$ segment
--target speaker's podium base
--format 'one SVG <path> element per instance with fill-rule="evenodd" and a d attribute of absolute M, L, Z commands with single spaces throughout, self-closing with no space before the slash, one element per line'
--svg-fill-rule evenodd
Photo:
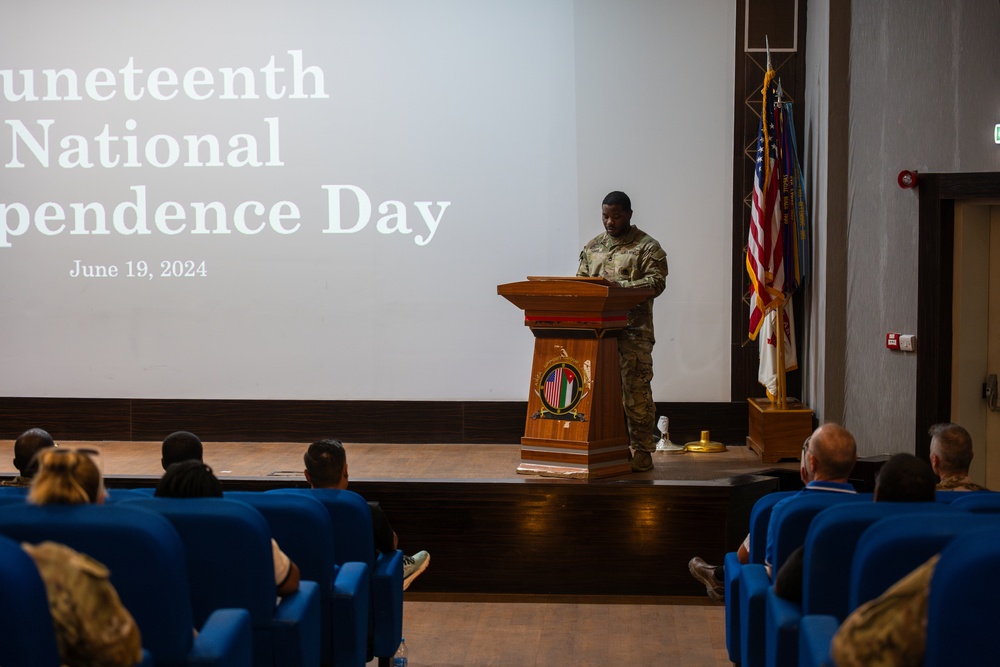
<path fill-rule="evenodd" d="M 787 408 L 783 410 L 776 407 L 767 398 L 749 398 L 749 434 L 746 439 L 746 444 L 757 453 L 762 462 L 776 462 L 784 458 L 800 458 L 804 441 L 813 431 L 813 411 L 801 402 L 791 398 L 786 401 Z"/>
<path fill-rule="evenodd" d="M 627 442 L 624 438 L 616 442 L 590 442 L 558 440 L 541 438 L 523 437 L 521 441 L 521 462 L 516 470 L 518 474 L 577 479 L 592 479 L 632 473 L 628 460 L 629 451 Z"/>

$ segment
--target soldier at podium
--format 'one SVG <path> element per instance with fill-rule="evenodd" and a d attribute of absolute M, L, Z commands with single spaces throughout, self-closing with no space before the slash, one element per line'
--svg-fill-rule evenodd
<path fill-rule="evenodd" d="M 668 270 L 665 252 L 657 241 L 631 224 L 632 212 L 630 198 L 624 192 L 613 191 L 604 198 L 602 205 L 602 218 L 605 231 L 587 243 L 581 253 L 577 276 L 603 278 L 624 287 L 652 288 L 656 294 L 629 311 L 627 326 L 619 335 L 618 344 L 624 407 L 632 452 L 629 464 L 634 472 L 648 471 L 653 468 L 652 453 L 655 449 L 655 407 L 651 386 L 653 373 L 652 350 L 654 344 L 652 302 L 664 289 Z"/>

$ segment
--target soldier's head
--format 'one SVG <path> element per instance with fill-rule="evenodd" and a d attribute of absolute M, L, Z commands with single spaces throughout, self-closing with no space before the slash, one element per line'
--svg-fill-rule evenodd
<path fill-rule="evenodd" d="M 53 504 L 76 504 L 101 503 L 104 499 L 103 479 L 100 469 L 94 459 L 86 451 L 60 448 L 48 448 L 38 453 L 37 457 L 39 465 L 38 471 L 33 480 L 28 498 L 30 502 L 40 505 Z M 98 455 L 94 450 L 93 455 Z"/>
<path fill-rule="evenodd" d="M 185 431 L 177 431 L 167 436 L 163 441 L 161 449 L 161 467 L 166 471 L 172 464 L 188 460 L 203 461 L 203 444 L 195 434 Z"/>
<path fill-rule="evenodd" d="M 306 480 L 312 488 L 335 488 L 346 489 L 348 484 L 348 473 L 345 450 L 342 443 L 335 439 L 325 439 L 311 444 L 304 455 L 305 470 L 304 472 Z"/>
<path fill-rule="evenodd" d="M 631 227 L 630 221 L 632 216 L 631 200 L 626 193 L 619 191 L 611 191 L 604 199 L 602 203 L 602 219 L 604 227 L 608 234 L 613 237 L 619 237 L 628 232 Z"/>
<path fill-rule="evenodd" d="M 14 444 L 14 454 L 13 465 L 19 470 L 21 477 L 32 478 L 38 469 L 37 453 L 42 450 L 56 445 L 51 435 L 41 428 L 32 428 L 19 435 Z"/>
<path fill-rule="evenodd" d="M 958 424 L 948 423 L 934 424 L 928 432 L 931 438 L 930 447 L 930 464 L 933 472 L 942 478 L 959 475 L 963 476 L 967 475 L 973 456 L 973 447 L 971 437 L 967 430 Z"/>
<path fill-rule="evenodd" d="M 936 480 L 929 464 L 909 453 L 898 453 L 890 458 L 881 468 L 877 476 L 873 499 L 877 502 L 887 501 L 892 502 L 930 502 L 935 500 L 935 492 Z"/>
<path fill-rule="evenodd" d="M 211 468 L 200 461 L 195 459 L 188 459 L 170 465 L 158 483 L 154 495 L 158 497 L 179 498 L 221 497 L 223 493 L 220 481 L 215 477 Z"/>
<path fill-rule="evenodd" d="M 846 482 L 857 459 L 856 444 L 853 436 L 848 430 L 836 424 L 828 423 L 816 429 L 803 445 L 800 474 L 804 483 L 812 481 L 823 481 Z"/>

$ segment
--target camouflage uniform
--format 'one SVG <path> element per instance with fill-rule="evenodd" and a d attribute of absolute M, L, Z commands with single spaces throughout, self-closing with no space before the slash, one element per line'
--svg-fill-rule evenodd
<path fill-rule="evenodd" d="M 888 589 L 882 596 L 859 607 L 844 621 L 831 642 L 831 654 L 837 667 L 852 667 L 922 665 L 926 643 L 926 630 L 930 582 L 940 555 L 936 555 Z"/>
<path fill-rule="evenodd" d="M 978 491 L 987 489 L 975 483 L 966 475 L 955 475 L 944 477 L 936 486 L 936 490 L 961 491 Z"/>
<path fill-rule="evenodd" d="M 141 638 L 134 619 L 121 603 L 117 593 L 109 581 L 109 572 L 104 565 L 61 544 L 50 542 L 44 542 L 38 545 L 23 543 L 22 547 L 34 560 L 45 586 L 56 631 L 58 647 L 63 664 L 72 667 L 84 666 L 101 667 L 129 667 L 142 661 Z"/>
<path fill-rule="evenodd" d="M 621 286 L 652 288 L 655 295 L 636 306 L 628 315 L 627 326 L 619 335 L 618 342 L 624 406 L 631 445 L 635 449 L 651 452 L 655 450 L 655 406 L 651 389 L 652 371 L 652 350 L 654 343 L 652 308 L 653 298 L 663 292 L 668 271 L 666 255 L 656 240 L 634 226 L 618 239 L 605 232 L 590 240 L 581 252 L 577 276 L 602 277 Z"/>
<path fill-rule="evenodd" d="M 13 478 L 9 479 L 0 480 L 0 486 L 26 487 L 30 487 L 32 482 L 32 478 L 22 476 L 18 475 Z"/>

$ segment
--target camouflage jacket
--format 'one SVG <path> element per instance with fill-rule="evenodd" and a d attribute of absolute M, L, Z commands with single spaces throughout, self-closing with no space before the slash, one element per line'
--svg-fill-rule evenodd
<path fill-rule="evenodd" d="M 892 586 L 881 596 L 859 607 L 846 618 L 831 642 L 831 654 L 837 667 L 897 667 L 922 665 L 926 643 L 926 630 L 930 582 L 940 555 L 936 555 Z"/>
<path fill-rule="evenodd" d="M 22 547 L 34 560 L 45 586 L 56 631 L 58 647 L 63 664 L 72 667 L 130 667 L 142 661 L 140 633 L 132 616 L 122 604 L 109 579 L 109 572 L 104 565 L 61 544 L 50 542 L 44 542 L 38 545 L 23 543 Z"/>
<path fill-rule="evenodd" d="M 627 326 L 624 335 L 654 342 L 652 304 L 654 298 L 663 292 L 668 271 L 666 254 L 656 240 L 633 225 L 630 230 L 620 238 L 611 237 L 606 231 L 588 242 L 580 254 L 577 276 L 590 277 L 601 277 L 624 287 L 644 287 L 654 289 L 654 296 L 641 303 L 629 312 Z"/>
<path fill-rule="evenodd" d="M 972 491 L 988 490 L 986 488 L 975 483 L 967 476 L 957 475 L 945 477 L 935 486 L 937 490 Z"/>

